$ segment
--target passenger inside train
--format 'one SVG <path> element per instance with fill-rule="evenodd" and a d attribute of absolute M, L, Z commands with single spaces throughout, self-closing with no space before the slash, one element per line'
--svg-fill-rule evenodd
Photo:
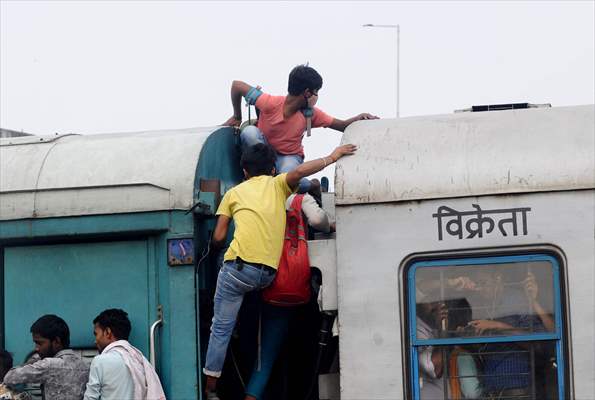
<path fill-rule="evenodd" d="M 486 398 L 509 399 L 534 398 L 550 398 L 556 385 L 551 378 L 555 366 L 553 347 L 546 342 L 510 342 L 494 339 L 500 336 L 512 337 L 552 331 L 554 327 L 552 275 L 548 269 L 535 266 L 520 269 L 513 266 L 495 267 L 488 266 L 456 267 L 447 268 L 424 268 L 417 273 L 417 339 L 485 337 L 476 344 L 444 346 L 422 346 L 418 354 L 421 377 L 420 399 L 471 399 Z"/>

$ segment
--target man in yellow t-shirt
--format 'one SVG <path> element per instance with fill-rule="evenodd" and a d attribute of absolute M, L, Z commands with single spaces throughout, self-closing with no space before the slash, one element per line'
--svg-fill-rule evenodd
<path fill-rule="evenodd" d="M 218 219 L 212 238 L 214 246 L 220 247 L 225 241 L 230 221 L 234 220 L 235 228 L 233 240 L 224 256 L 224 262 L 219 273 L 214 300 L 214 314 L 204 370 L 206 377 L 206 400 L 219 399 L 215 393 L 217 380 L 221 374 L 228 345 L 245 292 L 259 290 L 271 284 L 275 276 L 282 250 L 285 231 L 285 200 L 297 187 L 300 180 L 323 169 L 345 155 L 353 154 L 356 150 L 356 146 L 348 144 L 337 147 L 329 156 L 303 163 L 290 172 L 275 176 L 275 152 L 270 146 L 258 143 L 243 151 L 241 162 L 246 180 L 226 193 L 217 211 Z"/>

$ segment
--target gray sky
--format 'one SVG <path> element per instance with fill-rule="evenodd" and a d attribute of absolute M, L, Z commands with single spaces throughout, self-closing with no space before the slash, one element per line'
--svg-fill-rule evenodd
<path fill-rule="evenodd" d="M 594 103 L 594 2 L 482 2 L 306 2 L 100 1 L 0 1 L 1 18 L 0 57 L 0 127 L 39 134 L 66 133 L 101 133 L 218 125 L 232 115 L 228 92 L 233 78 L 263 86 L 263 90 L 276 94 L 285 94 L 289 69 L 307 61 L 323 75 L 324 83 L 318 106 L 335 117 L 346 118 L 365 111 L 388 119 L 395 116 L 395 31 L 391 29 L 363 29 L 361 24 L 401 24 L 401 117 L 447 113 L 476 104 L 515 102 L 551 103 L 556 106 Z M 307 159 L 328 153 L 340 141 L 340 134 L 319 128 L 305 142 Z"/>

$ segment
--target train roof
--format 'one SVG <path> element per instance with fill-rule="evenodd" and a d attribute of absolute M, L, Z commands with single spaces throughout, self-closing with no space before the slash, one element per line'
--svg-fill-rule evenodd
<path fill-rule="evenodd" d="M 159 210 L 188 209 L 192 207 L 196 172 L 201 150 L 209 135 L 220 127 L 89 135 L 29 136 L 0 139 L 0 220 L 151 211 Z"/>
<path fill-rule="evenodd" d="M 341 158 L 337 164 L 335 181 L 336 205 L 409 201 L 428 199 L 566 190 L 595 189 L 595 132 L 594 105 L 581 106 L 497 111 L 362 121 L 352 124 L 345 133 L 341 142 L 357 144 L 359 149 L 355 156 Z"/>

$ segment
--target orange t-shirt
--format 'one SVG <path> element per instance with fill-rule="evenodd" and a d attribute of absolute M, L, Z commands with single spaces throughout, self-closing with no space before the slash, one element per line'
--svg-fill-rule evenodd
<path fill-rule="evenodd" d="M 297 112 L 287 119 L 284 119 L 283 112 L 283 107 L 286 96 L 273 96 L 262 92 L 256 101 L 256 106 L 260 112 L 258 123 L 258 127 L 266 138 L 268 142 L 278 153 L 286 155 L 299 155 L 304 156 L 302 141 L 303 136 L 306 129 L 306 119 L 302 112 Z M 334 118 L 314 106 L 314 112 L 312 118 L 312 128 L 330 126 Z"/>

